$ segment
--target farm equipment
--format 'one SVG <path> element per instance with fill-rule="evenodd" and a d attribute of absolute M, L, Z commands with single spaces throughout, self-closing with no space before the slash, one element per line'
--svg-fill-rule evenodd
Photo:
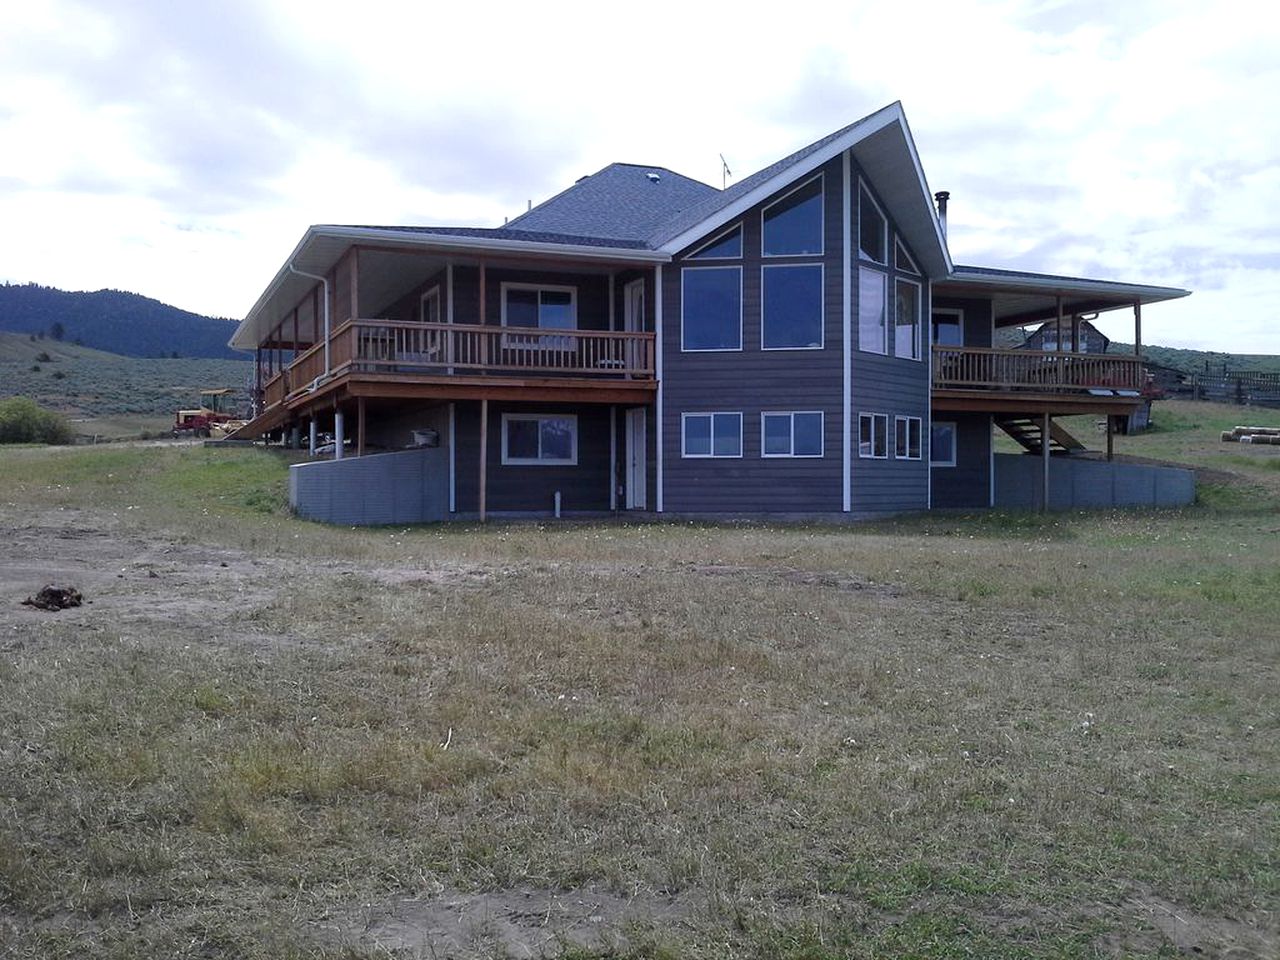
<path fill-rule="evenodd" d="M 207 438 L 216 434 L 226 435 L 231 425 L 238 426 L 239 422 L 230 409 L 232 391 L 226 388 L 200 390 L 200 407 L 193 409 L 178 409 L 172 433 L 175 438 L 188 437 L 202 437 Z"/>

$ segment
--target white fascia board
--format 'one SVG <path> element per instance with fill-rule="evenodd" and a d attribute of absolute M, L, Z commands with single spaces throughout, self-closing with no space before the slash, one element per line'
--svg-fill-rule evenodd
<path fill-rule="evenodd" d="M 515 240 L 408 233 L 403 231 L 368 228 L 315 225 L 309 228 L 266 289 L 237 328 L 228 344 L 235 349 L 252 350 L 257 344 L 255 321 L 287 279 L 294 275 L 289 265 L 299 258 L 314 239 L 327 238 L 394 245 L 410 250 L 417 248 L 434 249 L 452 253 L 492 253 L 550 255 L 574 259 L 613 262 L 661 263 L 670 261 L 670 255 L 644 249 L 604 247 Z"/>
<path fill-rule="evenodd" d="M 955 267 L 949 253 L 948 243 L 936 210 L 934 196 L 929 187 L 907 119 L 899 104 L 895 104 L 899 117 L 909 155 L 926 203 L 929 206 L 934 235 L 941 250 L 947 273 L 951 273 Z"/>
<path fill-rule="evenodd" d="M 1183 289 L 1120 283 L 1112 281 L 1093 281 L 1083 278 L 986 275 L 954 272 L 941 282 L 949 284 L 955 283 L 979 287 L 993 287 L 1008 291 L 1027 291 L 1039 293 L 1087 293 L 1110 297 L 1122 297 L 1147 303 L 1180 298 L 1190 295 L 1191 291 Z"/>

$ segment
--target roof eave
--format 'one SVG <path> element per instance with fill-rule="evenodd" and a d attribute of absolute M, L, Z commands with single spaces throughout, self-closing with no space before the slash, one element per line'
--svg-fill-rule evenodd
<path fill-rule="evenodd" d="M 1007 290 L 1022 290 L 1039 293 L 1060 292 L 1064 294 L 1085 293 L 1110 298 L 1126 298 L 1131 302 L 1152 303 L 1181 298 L 1190 295 L 1192 291 L 1176 288 L 1108 281 L 1095 281 L 1084 278 L 1017 276 L 1002 276 L 985 274 L 963 273 L 964 267 L 957 267 L 941 282 L 980 287 L 997 287 Z"/>

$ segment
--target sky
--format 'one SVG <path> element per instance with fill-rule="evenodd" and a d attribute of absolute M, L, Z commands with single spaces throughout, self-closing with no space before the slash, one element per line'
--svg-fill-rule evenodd
<path fill-rule="evenodd" d="M 1145 343 L 1250 353 L 1280 353 L 1280 18 L 1260 19 L 1256 2 L 973 0 L 773 4 L 486 2 L 462 4 L 329 0 L 29 0 L 7 6 L 0 32 L 0 280 L 82 290 L 125 288 L 203 314 L 243 318 L 311 223 L 495 226 L 613 161 L 660 165 L 719 186 L 722 154 L 737 179 L 895 100 L 902 101 L 931 190 L 950 190 L 949 241 L 955 262 L 1189 288 L 1193 296 L 1143 310 Z M 1097 324 L 1116 339 L 1132 339 L 1131 314 L 1103 314 Z"/>

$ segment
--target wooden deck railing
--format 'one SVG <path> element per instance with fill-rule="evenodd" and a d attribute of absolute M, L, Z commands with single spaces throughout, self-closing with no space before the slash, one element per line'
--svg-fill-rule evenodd
<path fill-rule="evenodd" d="M 332 376 L 355 373 L 431 376 L 475 376 L 498 375 L 559 378 L 569 376 L 604 381 L 655 379 L 655 338 L 654 333 L 548 329 L 484 325 L 404 322 L 360 319 L 343 322 L 330 335 L 328 372 Z M 266 409 L 307 388 L 325 374 L 324 343 L 318 342 L 305 350 L 280 374 L 268 381 L 264 388 L 264 405 Z"/>
<path fill-rule="evenodd" d="M 969 347 L 933 346 L 933 390 L 978 390 L 1050 393 L 1076 393 L 1091 390 L 1110 390 L 1141 391 L 1146 377 L 1141 358 L 1120 355 L 1048 352 Z"/>

